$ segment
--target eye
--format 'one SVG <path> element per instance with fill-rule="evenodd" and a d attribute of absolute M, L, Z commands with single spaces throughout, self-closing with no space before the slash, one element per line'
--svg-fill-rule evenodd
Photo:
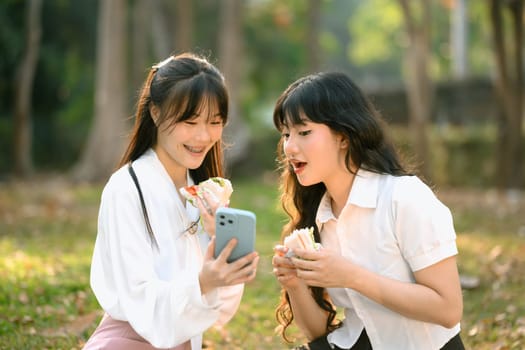
<path fill-rule="evenodd" d="M 283 132 L 281 135 L 282 138 L 287 139 L 288 139 L 290 134 L 287 132 Z"/>
<path fill-rule="evenodd" d="M 303 131 L 300 131 L 298 134 L 301 136 L 306 136 L 310 134 L 311 132 L 311 130 L 307 130 Z"/>
<path fill-rule="evenodd" d="M 222 126 L 223 124 L 223 120 L 220 118 L 216 118 L 214 119 L 209 122 L 210 124 L 215 126 L 220 125 Z"/>
<path fill-rule="evenodd" d="M 189 120 L 185 120 L 184 123 L 188 125 L 195 125 L 198 123 L 192 119 L 187 119 Z"/>

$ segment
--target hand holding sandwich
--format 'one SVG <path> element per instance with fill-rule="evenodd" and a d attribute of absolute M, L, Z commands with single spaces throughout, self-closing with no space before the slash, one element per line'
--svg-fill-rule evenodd
<path fill-rule="evenodd" d="M 297 278 L 297 274 L 296 267 L 291 259 L 293 257 L 303 257 L 304 252 L 318 250 L 321 248 L 320 244 L 315 242 L 313 234 L 313 227 L 308 228 L 297 229 L 285 238 L 282 245 L 277 245 L 274 249 L 275 254 L 272 262 L 274 267 L 273 271 L 278 280 L 285 289 L 293 288 L 304 283 Z"/>
<path fill-rule="evenodd" d="M 310 286 L 333 287 L 341 287 L 345 284 L 344 277 L 354 265 L 341 255 L 327 249 L 322 249 L 321 245 L 315 242 L 313 234 L 313 227 L 295 230 L 283 240 L 284 245 L 279 245 L 274 248 L 275 253 L 273 261 L 275 275 L 284 288 L 294 287 L 302 283 Z"/>
<path fill-rule="evenodd" d="M 355 272 L 359 267 L 343 256 L 329 249 L 322 249 L 317 251 L 298 248 L 295 253 L 302 258 L 293 257 L 289 259 L 294 266 L 297 278 L 310 286 L 316 286 L 328 288 L 337 288 L 344 287 L 349 288 L 353 285 Z"/>
<path fill-rule="evenodd" d="M 179 191 L 183 196 L 187 200 L 194 206 L 199 209 L 204 230 L 211 236 L 215 236 L 215 213 L 218 207 L 223 206 L 228 206 L 233 189 L 231 182 L 227 179 L 220 177 L 213 177 L 194 185 L 182 187 Z"/>

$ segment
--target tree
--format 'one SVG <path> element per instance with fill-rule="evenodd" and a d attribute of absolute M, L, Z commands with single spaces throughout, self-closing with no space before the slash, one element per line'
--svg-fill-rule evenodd
<path fill-rule="evenodd" d="M 171 33 L 168 24 L 168 17 L 171 13 L 170 9 L 166 7 L 164 1 L 160 0 L 154 0 L 149 3 L 152 8 L 152 26 L 153 44 L 154 54 L 157 61 L 161 61 L 171 54 L 173 50 L 172 42 L 170 39 Z"/>
<path fill-rule="evenodd" d="M 126 111 L 127 89 L 125 81 L 126 71 L 126 56 L 125 52 L 126 32 L 126 0 L 105 0 L 100 3 L 97 42 L 96 72 L 94 117 L 92 127 L 84 151 L 80 160 L 73 170 L 73 176 L 76 180 L 95 181 L 104 179 L 112 172 L 124 150 L 124 139 Z"/>
<path fill-rule="evenodd" d="M 138 0 L 134 2 L 132 10 L 132 20 L 133 22 L 131 35 L 132 35 L 131 45 L 132 47 L 132 56 L 130 60 L 132 83 L 131 85 L 134 92 L 139 90 L 148 70 L 148 67 L 152 65 L 150 61 L 150 49 L 149 44 L 151 40 L 152 32 L 152 2 L 148 0 Z"/>
<path fill-rule="evenodd" d="M 307 59 L 307 66 L 309 73 L 313 73 L 317 72 L 320 68 L 320 55 L 321 49 L 319 43 L 320 24 L 321 18 L 321 0 L 309 0 L 307 12 L 308 14 L 308 24 L 306 30 L 306 37 Z"/>
<path fill-rule="evenodd" d="M 467 18 L 467 11 L 466 0 L 457 0 L 453 2 L 453 6 L 451 10 L 451 23 L 450 40 L 451 44 L 452 70 L 453 76 L 458 79 L 464 79 L 467 74 Z"/>
<path fill-rule="evenodd" d="M 501 110 L 501 117 L 498 124 L 498 139 L 497 166 L 498 186 L 502 189 L 513 189 L 524 188 L 524 144 L 522 131 L 523 127 L 524 97 L 523 28 L 524 28 L 523 17 L 524 0 L 509 0 L 505 1 L 491 0 L 489 10 L 492 29 L 496 70 L 495 87 Z M 507 10 L 510 17 L 512 38 L 506 42 L 504 32 L 504 10 Z"/>
<path fill-rule="evenodd" d="M 430 27 L 431 23 L 430 8 L 430 3 L 426 0 L 415 1 L 409 0 L 399 0 L 405 21 L 406 31 L 409 40 L 409 44 L 405 56 L 404 69 L 410 117 L 409 125 L 414 142 L 413 141 L 417 165 L 421 174 L 425 179 L 430 179 L 430 153 L 428 149 L 428 126 L 431 115 L 433 99 L 433 85 L 429 75 L 428 66 L 430 51 Z"/>
<path fill-rule="evenodd" d="M 14 149 L 15 173 L 19 176 L 27 176 L 31 174 L 33 170 L 31 151 L 32 147 L 31 99 L 34 78 L 39 52 L 41 33 L 41 20 L 40 20 L 42 4 L 42 0 L 31 0 L 27 2 L 26 19 L 26 42 L 24 55 L 18 68 L 17 74 L 15 76 L 15 95 L 14 118 Z"/>
<path fill-rule="evenodd" d="M 229 147 L 226 153 L 226 162 L 229 167 L 244 157 L 248 151 L 247 147 L 250 135 L 249 130 L 241 116 L 239 96 L 242 68 L 238 64 L 243 61 L 242 56 L 242 35 L 241 31 L 242 15 L 243 11 L 242 6 L 242 0 L 224 0 L 220 15 L 221 19 L 219 33 L 219 65 L 225 77 L 229 92 L 230 101 L 229 104 L 229 123 L 225 131 L 225 140 Z"/>
<path fill-rule="evenodd" d="M 175 25 L 175 48 L 176 52 L 180 52 L 187 51 L 192 49 L 193 36 L 192 34 L 194 29 L 193 26 L 193 11 L 192 0 L 178 0 L 176 3 L 176 9 L 177 19 Z"/>

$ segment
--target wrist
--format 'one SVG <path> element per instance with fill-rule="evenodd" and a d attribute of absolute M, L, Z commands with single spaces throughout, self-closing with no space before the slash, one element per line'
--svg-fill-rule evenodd
<path fill-rule="evenodd" d="M 288 285 L 284 288 L 289 295 L 303 294 L 306 292 L 310 293 L 309 292 L 309 287 L 304 282 L 300 281 L 297 283 L 292 285 Z"/>
<path fill-rule="evenodd" d="M 212 287 L 205 282 L 205 280 L 202 275 L 202 271 L 199 275 L 199 284 L 201 292 L 201 295 L 204 295 L 208 293 L 212 288 Z"/>

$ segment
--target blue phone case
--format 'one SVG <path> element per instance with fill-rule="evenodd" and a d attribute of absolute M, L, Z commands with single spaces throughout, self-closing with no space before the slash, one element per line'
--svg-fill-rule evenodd
<path fill-rule="evenodd" d="M 237 244 L 227 260 L 228 262 L 232 262 L 255 250 L 256 221 L 256 217 L 254 213 L 250 211 L 226 207 L 219 207 L 216 212 L 215 223 L 216 221 L 216 239 L 214 256 L 217 257 L 229 241 L 233 238 L 237 238 Z"/>

